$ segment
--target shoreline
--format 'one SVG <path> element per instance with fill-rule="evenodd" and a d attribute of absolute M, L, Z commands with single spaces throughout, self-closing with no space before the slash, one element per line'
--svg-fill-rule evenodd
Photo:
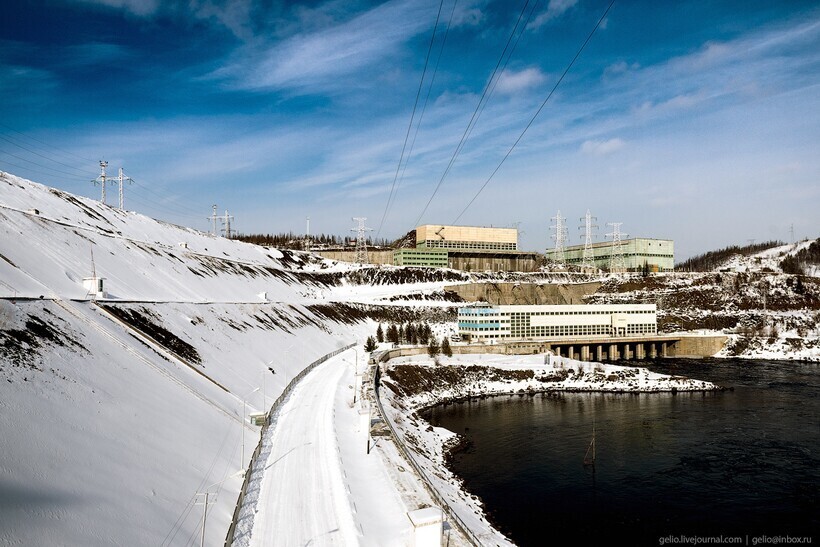
<path fill-rule="evenodd" d="M 439 365 L 426 355 L 396 358 L 384 364 L 380 390 L 386 416 L 403 445 L 413 454 L 413 459 L 425 471 L 423 479 L 446 500 L 452 511 L 483 544 L 514 545 L 489 519 L 482 500 L 467 491 L 462 480 L 450 471 L 446 461 L 462 446 L 464 439 L 461 435 L 429 423 L 423 414 L 435 406 L 499 396 L 524 397 L 558 397 L 562 392 L 612 393 L 672 393 L 718 391 L 730 389 L 709 382 L 655 373 L 643 368 L 572 360 L 547 354 L 510 356 L 480 354 L 438 358 Z M 439 383 L 438 387 L 428 388 Z"/>

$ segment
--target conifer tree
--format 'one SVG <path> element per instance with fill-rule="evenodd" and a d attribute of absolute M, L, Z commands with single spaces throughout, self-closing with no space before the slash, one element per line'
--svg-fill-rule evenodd
<path fill-rule="evenodd" d="M 444 355 L 448 357 L 452 357 L 453 353 L 448 339 L 445 336 L 442 341 L 441 347 L 441 351 Z"/>
<path fill-rule="evenodd" d="M 434 357 L 440 353 L 440 348 L 435 337 L 431 337 L 427 348 L 429 357 Z"/>
<path fill-rule="evenodd" d="M 376 338 L 377 342 L 381 343 L 384 342 L 384 332 L 381 324 L 379 324 L 376 333 Z"/>

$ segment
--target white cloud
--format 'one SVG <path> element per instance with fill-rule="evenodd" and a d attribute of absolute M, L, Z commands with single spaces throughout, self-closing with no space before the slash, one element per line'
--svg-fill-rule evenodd
<path fill-rule="evenodd" d="M 559 17 L 577 4 L 577 0 L 550 0 L 546 10 L 538 15 L 530 24 L 528 28 L 537 29 Z"/>
<path fill-rule="evenodd" d="M 496 91 L 503 94 L 512 94 L 539 84 L 544 81 L 545 77 L 543 73 L 537 68 L 528 68 L 517 72 L 506 70 L 501 74 L 496 87 Z"/>
<path fill-rule="evenodd" d="M 612 138 L 612 139 L 600 141 L 601 140 L 586 140 L 581 146 L 581 152 L 591 155 L 600 156 L 611 154 L 623 148 L 626 142 L 619 138 Z"/>
<path fill-rule="evenodd" d="M 640 65 L 638 63 L 634 63 L 630 64 L 622 60 L 611 64 L 605 68 L 603 73 L 604 77 L 614 77 L 632 71 L 636 71 L 640 69 Z"/>
<path fill-rule="evenodd" d="M 135 15 L 143 17 L 151 15 L 156 12 L 159 6 L 159 0 L 82 0 L 88 3 L 98 4 L 114 8 L 123 9 L 130 12 Z"/>
<path fill-rule="evenodd" d="M 416 2 L 412 0 L 396 0 L 382 5 L 339 25 L 310 33 L 297 34 L 272 46 L 262 44 L 239 52 L 234 64 L 215 72 L 213 76 L 233 79 L 239 88 L 254 89 L 268 88 L 277 89 L 296 89 L 311 86 L 321 88 L 337 86 L 339 78 L 358 73 L 360 79 L 362 70 L 390 58 L 407 39 L 430 27 L 435 12 L 429 8 L 428 2 Z"/>
<path fill-rule="evenodd" d="M 462 26 L 475 26 L 482 22 L 484 15 L 482 8 L 485 3 L 486 5 L 486 0 L 469 0 L 466 2 L 459 2 L 456 6 L 453 15 L 452 26 L 455 28 Z"/>

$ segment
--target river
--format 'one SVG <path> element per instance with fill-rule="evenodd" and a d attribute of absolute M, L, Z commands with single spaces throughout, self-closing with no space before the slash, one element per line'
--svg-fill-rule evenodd
<path fill-rule="evenodd" d="M 464 481 L 468 490 L 483 499 L 490 520 L 518 545 L 570 544 L 585 545 L 619 542 L 628 545 L 662 545 L 718 536 L 737 538 L 749 545 L 814 535 L 816 545 L 820 516 L 820 364 L 739 360 L 659 360 L 640 363 L 654 371 L 711 381 L 734 389 L 711 393 L 643 394 L 564 393 L 556 396 L 507 396 L 436 407 L 424 415 L 430 422 L 465 436 L 468 447 L 454 455 L 449 467 Z M 595 430 L 596 458 L 594 467 L 583 465 L 583 459 Z"/>

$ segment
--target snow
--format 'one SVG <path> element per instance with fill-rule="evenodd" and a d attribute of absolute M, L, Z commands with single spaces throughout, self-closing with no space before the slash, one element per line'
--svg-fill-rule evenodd
<path fill-rule="evenodd" d="M 608 391 L 641 393 L 663 391 L 700 391 L 720 389 L 716 384 L 650 372 L 646 369 L 572 360 L 551 355 L 456 355 L 452 357 L 438 356 L 438 364 L 426 354 L 392 359 L 386 364 L 387 372 L 382 389 L 386 417 L 404 440 L 417 464 L 422 468 L 425 475 L 460 518 L 475 535 L 480 544 L 513 545 L 510 541 L 490 524 L 484 513 L 481 501 L 464 490 L 459 479 L 445 466 L 445 452 L 458 438 L 457 434 L 440 427 L 433 427 L 414 413 L 418 410 L 444 402 L 472 396 L 521 393 L 539 391 Z M 403 365 L 413 365 L 434 369 L 480 365 L 508 371 L 534 371 L 533 379 L 515 381 L 499 381 L 469 380 L 456 385 L 446 385 L 410 396 L 402 395 L 390 378 L 390 370 Z M 565 371 L 573 371 L 565 380 L 546 383 L 538 379 Z"/>
<path fill-rule="evenodd" d="M 338 323 L 314 311 L 311 305 L 348 302 L 439 313 L 452 304 L 439 299 L 445 285 L 473 281 L 537 279 L 523 274 L 444 274 L 440 280 L 394 267 L 368 268 L 227 240 L 78 197 L 0 172 L 0 433 L 0 545 L 189 545 L 197 542 L 202 526 L 201 492 L 209 492 L 206 544 L 223 543 L 260 429 L 247 422 L 247 414 L 268 409 L 289 382 L 313 360 L 376 332 L 372 319 Z M 353 352 L 346 352 L 317 367 L 298 384 L 262 440 L 263 460 L 256 461 L 249 490 L 238 529 L 246 544 L 358 543 L 364 545 L 401 545 L 409 543 L 412 525 L 406 513 L 436 504 L 389 437 L 377 437 L 368 456 L 359 419 L 360 401 L 352 405 L 354 379 Z M 488 393 L 538 389 L 546 384 L 535 378 L 517 382 L 486 382 L 478 386 L 437 391 L 405 400 L 383 391 L 392 424 L 418 439 L 426 474 L 474 532 L 488 543 L 509 544 L 484 520 L 479 501 L 466 494 L 443 467 L 444 447 L 456 437 L 442 428 L 412 429 L 415 408 L 480 390 Z M 568 376 L 549 389 L 601 389 L 603 376 L 619 372 L 608 365 L 580 365 L 564 360 L 543 361 L 544 357 L 465 356 L 442 361 L 448 366 L 485 365 L 507 370 L 530 368 L 543 379 L 562 367 Z M 638 371 L 609 384 L 611 389 L 685 388 L 685 384 Z M 142 318 L 172 336 L 162 345 L 102 309 L 107 304 Z M 108 298 L 92 301 L 81 282 L 93 273 L 105 279 Z M 454 321 L 432 325 L 438 337 L 455 333 Z M 451 546 L 469 542 L 451 530 Z M 786 343 L 795 330 L 784 327 L 779 335 Z M 543 274 L 554 281 L 567 282 L 567 275 Z M 433 368 L 423 357 L 405 361 Z"/>
<path fill-rule="evenodd" d="M 753 272 L 770 271 L 782 273 L 782 269 L 779 263 L 787 256 L 792 256 L 811 245 L 814 240 L 809 240 L 796 243 L 778 246 L 756 253 L 747 256 L 738 254 L 731 257 L 718 270 L 723 271 L 746 272 Z"/>
<path fill-rule="evenodd" d="M 324 544 L 329 545 L 405 545 L 410 531 L 407 510 L 387 474 L 384 463 L 376 449 L 366 454 L 366 435 L 359 422 L 359 405 L 352 404 L 354 379 L 353 350 L 322 363 L 304 378 L 274 419 L 275 423 L 263 438 L 264 454 L 257 465 L 265 467 L 260 488 L 254 488 L 245 501 L 234 545 L 243 546 L 269 545 L 273 537 L 278 545 Z"/>

